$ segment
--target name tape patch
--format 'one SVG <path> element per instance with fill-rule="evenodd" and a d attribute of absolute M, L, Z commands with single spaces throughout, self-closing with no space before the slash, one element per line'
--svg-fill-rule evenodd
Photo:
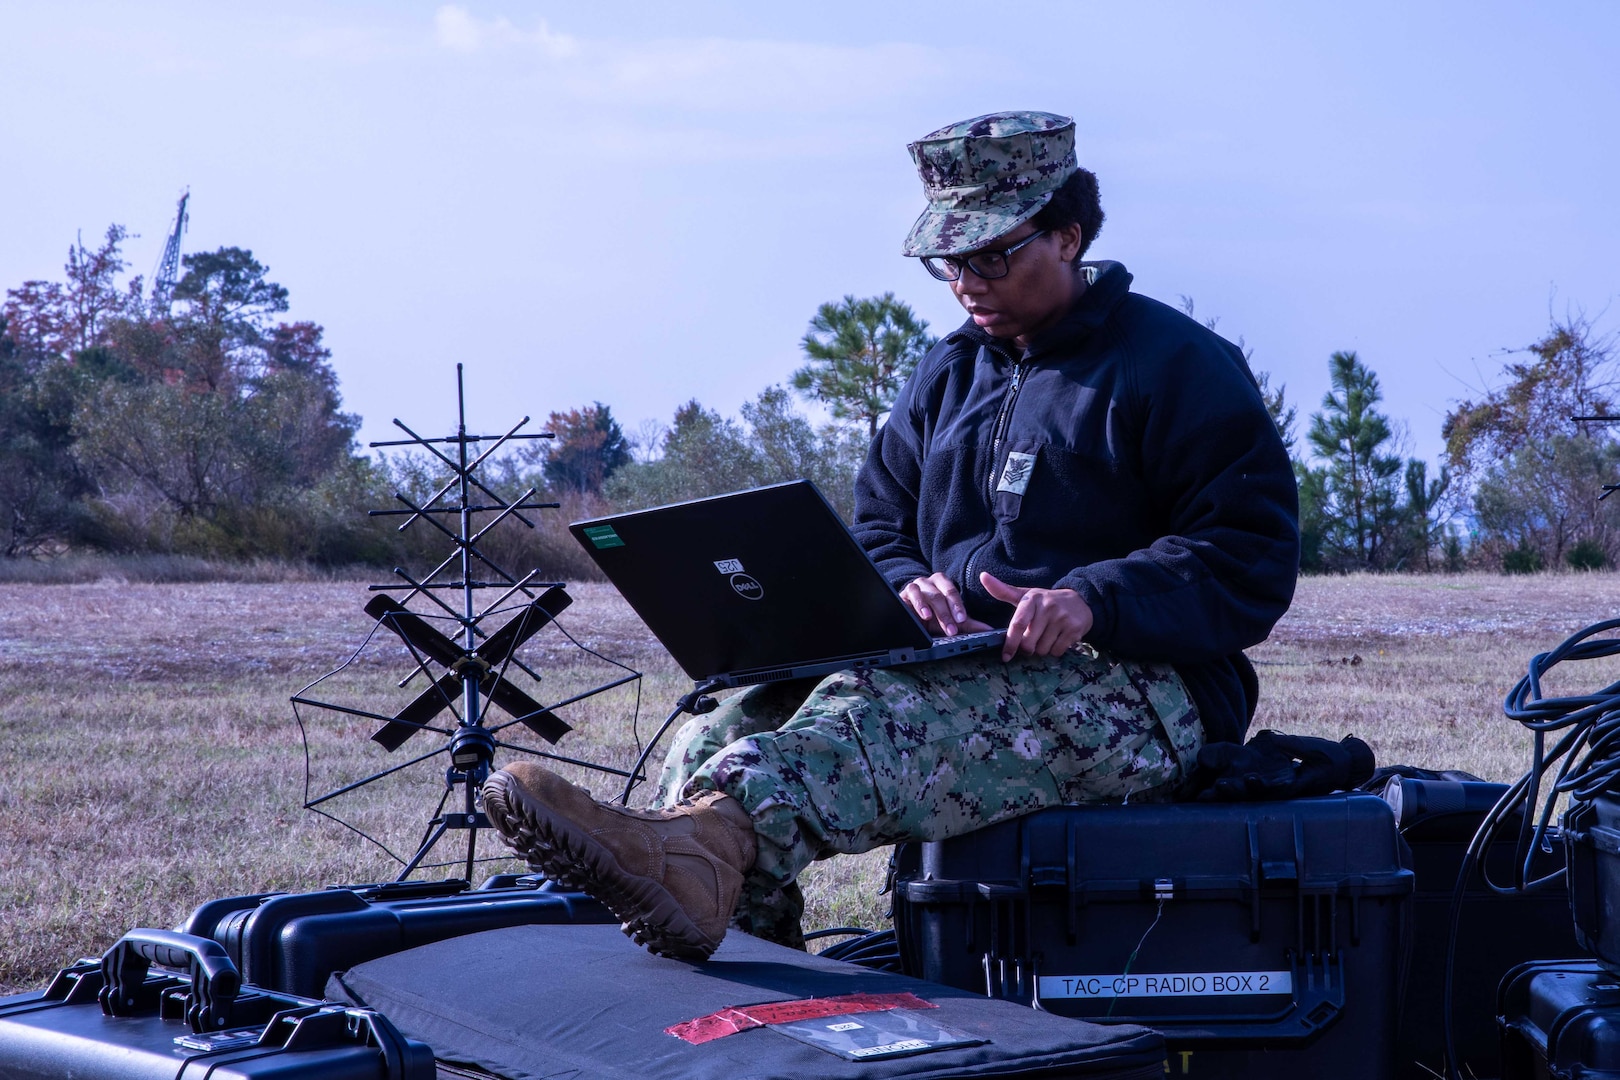
<path fill-rule="evenodd" d="M 1288 994 L 1293 993 L 1291 971 L 1264 972 L 1166 973 L 1040 976 L 1039 992 L 1042 999 L 1107 999 L 1133 997 L 1154 998 L 1233 996 Z"/>

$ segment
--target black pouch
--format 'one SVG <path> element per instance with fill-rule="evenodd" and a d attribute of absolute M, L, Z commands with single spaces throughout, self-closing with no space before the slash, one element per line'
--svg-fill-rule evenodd
<path fill-rule="evenodd" d="M 1202 801 L 1247 801 L 1300 798 L 1356 789 L 1374 773 L 1375 761 L 1370 746 L 1352 735 L 1338 742 L 1315 737 L 1289 735 L 1264 729 L 1244 744 L 1218 742 L 1205 745 L 1198 754 L 1197 765 L 1184 788 L 1181 798 Z"/>

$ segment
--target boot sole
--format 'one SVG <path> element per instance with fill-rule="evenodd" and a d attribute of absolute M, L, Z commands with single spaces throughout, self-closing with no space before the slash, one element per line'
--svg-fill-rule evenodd
<path fill-rule="evenodd" d="M 653 953 L 679 960 L 705 960 L 719 945 L 700 932 L 682 908 L 658 881 L 625 872 L 610 850 L 568 818 L 555 814 L 503 773 L 495 773 L 483 786 L 484 811 L 506 841 L 564 888 L 586 892 L 604 904 L 622 923 L 620 930 Z"/>

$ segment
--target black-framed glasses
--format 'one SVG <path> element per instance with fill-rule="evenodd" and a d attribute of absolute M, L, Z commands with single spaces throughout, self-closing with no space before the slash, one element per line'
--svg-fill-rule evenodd
<path fill-rule="evenodd" d="M 977 252 L 964 256 L 922 256 L 921 261 L 926 270 L 938 280 L 950 282 L 960 280 L 964 266 L 980 278 L 989 280 L 1005 277 L 1009 271 L 1009 257 L 1027 245 L 1048 234 L 1051 230 L 1041 229 L 1005 249 Z"/>

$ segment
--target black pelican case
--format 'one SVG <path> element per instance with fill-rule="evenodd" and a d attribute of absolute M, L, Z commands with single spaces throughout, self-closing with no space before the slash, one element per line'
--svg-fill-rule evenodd
<path fill-rule="evenodd" d="M 1451 1017 L 1453 1042 L 1462 1076 L 1493 1077 L 1501 1075 L 1501 1042 L 1496 1009 L 1498 987 L 1511 969 L 1535 959 L 1582 957 L 1588 953 L 1577 941 L 1569 909 L 1569 889 L 1561 878 L 1531 893 L 1502 894 L 1489 889 L 1478 865 L 1462 890 L 1460 907 L 1454 908 L 1457 882 L 1467 848 L 1488 811 L 1507 790 L 1507 785 L 1484 782 L 1399 778 L 1384 789 L 1384 797 L 1396 810 L 1402 835 L 1409 846 L 1415 878 L 1413 940 L 1397 1044 L 1399 1080 L 1430 1080 L 1445 1073 L 1444 995 L 1447 948 L 1454 918 L 1457 931 Z M 1520 816 L 1512 815 L 1502 826 L 1483 860 L 1491 881 L 1502 886 L 1514 882 Z M 1530 856 L 1530 878 L 1554 877 L 1565 865 L 1564 841 L 1553 831 L 1548 850 L 1537 847 Z"/>
<path fill-rule="evenodd" d="M 465 881 L 405 882 L 332 888 L 304 893 L 272 893 L 223 898 L 200 905 L 180 928 L 181 932 L 221 943 L 246 982 L 260 988 L 307 997 L 320 997 L 330 975 L 367 960 L 444 939 L 507 926 L 554 923 L 618 923 L 604 905 L 584 894 L 558 891 L 539 877 L 496 874 L 474 890 Z"/>
<path fill-rule="evenodd" d="M 1497 998 L 1502 1040 L 1501 1080 L 1620 1080 L 1620 979 L 1595 961 L 1538 961 L 1516 967 L 1503 981 Z"/>
<path fill-rule="evenodd" d="M 1069 1017 L 1152 1026 L 1164 1033 L 1169 1050 L 1168 1076 L 1376 1079 L 1395 1076 L 1395 1045 L 1413 885 L 1392 810 L 1375 794 L 1349 793 L 1278 802 L 1094 805 L 1053 808 L 946 841 L 906 846 L 896 855 L 895 922 L 906 973 Z"/>
<path fill-rule="evenodd" d="M 63 970 L 43 992 L 0 998 L 0 1074 L 11 1080 L 355 1080 L 434 1080 L 434 1054 L 425 1044 L 405 1037 L 385 1018 L 371 1010 L 243 986 L 238 973 L 218 943 L 164 930 L 133 930 L 116 944 L 101 961 L 86 961 Z"/>
<path fill-rule="evenodd" d="M 1620 969 L 1620 794 L 1605 792 L 1587 800 L 1574 801 L 1563 817 L 1563 831 L 1569 869 L 1569 895 L 1576 936 L 1584 947 L 1582 951 Z"/>

